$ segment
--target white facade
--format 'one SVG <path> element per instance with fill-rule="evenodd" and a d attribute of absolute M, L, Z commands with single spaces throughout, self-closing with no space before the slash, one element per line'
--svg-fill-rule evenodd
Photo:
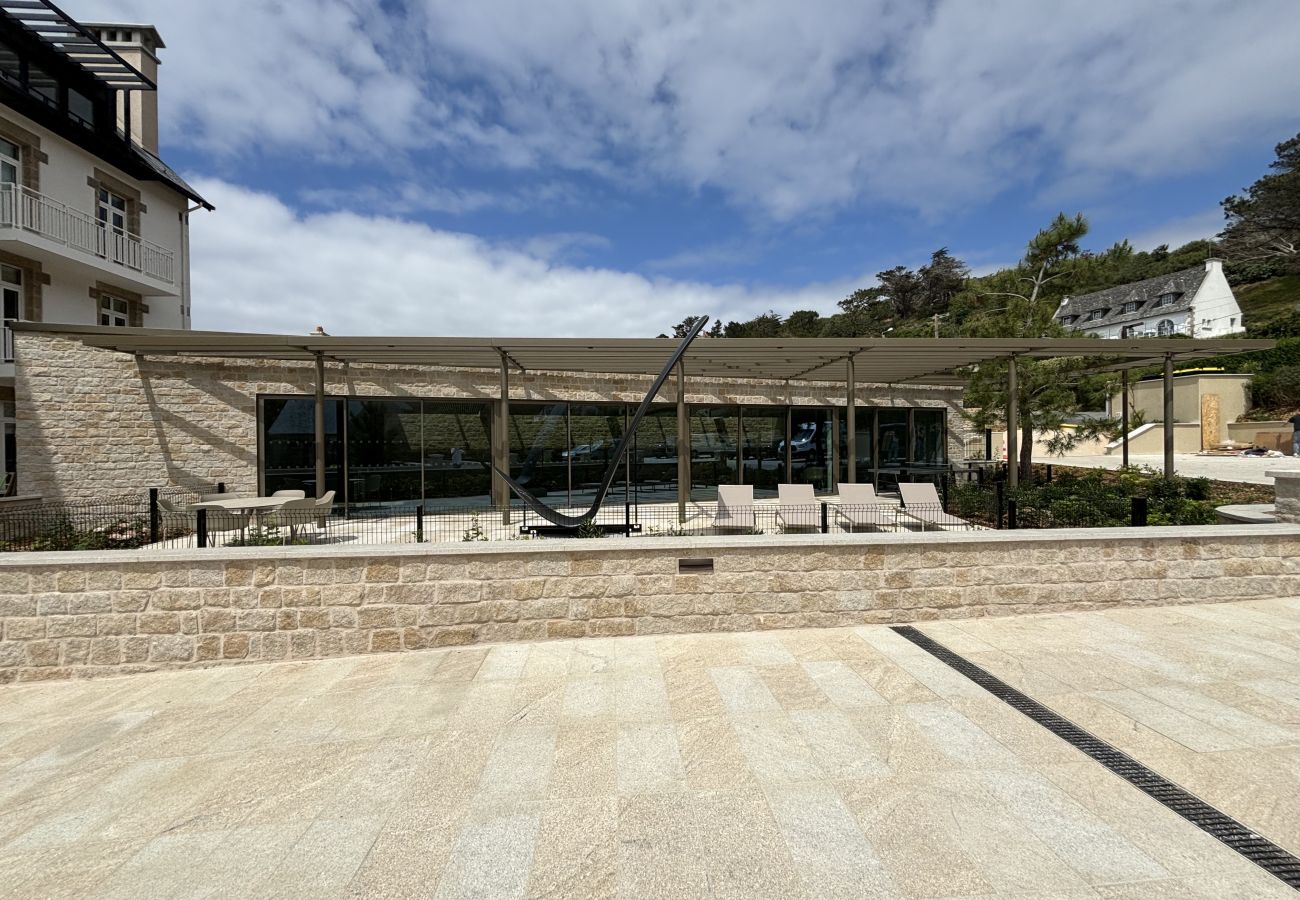
<path fill-rule="evenodd" d="M 1100 307 L 1057 316 L 1062 324 L 1087 334 L 1109 339 L 1182 335 L 1198 338 L 1212 338 L 1245 332 L 1242 313 L 1218 259 L 1210 259 L 1205 262 L 1205 273 L 1189 299 L 1171 292 L 1147 297 L 1130 295 L 1113 307 Z M 1060 309 L 1065 313 L 1072 302 L 1087 301 L 1087 297 L 1064 300 Z M 1097 324 L 1090 324 L 1090 317 L 1095 317 Z"/>
<path fill-rule="evenodd" d="M 3 301 L 3 341 L 0 351 L 0 473 L 15 473 L 15 410 L 12 323 L 24 321 L 84 325 L 188 329 L 190 325 L 188 230 L 190 212 L 208 205 L 158 158 L 156 85 L 161 39 L 151 25 L 76 24 L 49 3 L 0 9 L 0 297 Z M 42 34 L 81 30 L 99 43 L 82 42 L 76 53 Z"/>

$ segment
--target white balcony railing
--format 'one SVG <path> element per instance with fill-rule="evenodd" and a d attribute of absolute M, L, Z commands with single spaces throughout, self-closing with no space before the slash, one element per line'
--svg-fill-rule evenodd
<path fill-rule="evenodd" d="M 20 228 L 65 246 L 123 266 L 170 284 L 174 283 L 174 253 L 132 234 L 106 227 L 95 217 L 23 186 L 4 183 L 0 185 L 0 228 Z"/>

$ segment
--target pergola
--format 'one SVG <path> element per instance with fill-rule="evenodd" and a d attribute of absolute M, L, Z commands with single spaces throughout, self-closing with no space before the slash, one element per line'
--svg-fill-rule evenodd
<path fill-rule="evenodd" d="M 1008 384 L 1007 459 L 1018 458 L 1019 426 L 1017 382 L 1019 360 L 1075 358 L 1088 360 L 1087 372 L 1121 371 L 1126 392 L 1129 369 L 1163 365 L 1164 422 L 1173 423 L 1173 375 L 1175 363 L 1267 349 L 1275 345 L 1268 340 L 1159 338 L 1106 340 L 1091 338 L 801 338 L 743 339 L 699 337 L 687 350 L 677 370 L 678 503 L 684 516 L 690 463 L 685 383 L 687 377 L 760 381 L 841 383 L 845 387 L 848 479 L 856 479 L 855 391 L 857 383 L 963 386 L 979 365 L 1006 362 Z M 669 338 L 476 338 L 466 337 L 286 335 L 13 323 L 17 330 L 52 332 L 77 339 L 85 345 L 135 355 L 314 362 L 316 368 L 315 417 L 317 484 L 324 484 L 324 375 L 326 363 L 411 365 L 499 371 L 499 417 L 503 425 L 509 418 L 509 384 L 512 373 L 543 372 L 657 375 L 679 342 Z M 1164 472 L 1174 474 L 1174 429 L 1164 428 Z M 493 489 L 503 506 L 509 497 L 503 482 Z M 1128 462 L 1126 402 L 1124 406 L 1124 463 Z M 502 446 L 494 450 L 498 467 L 507 463 Z M 1009 485 L 1016 486 L 1017 466 L 1009 466 Z"/>

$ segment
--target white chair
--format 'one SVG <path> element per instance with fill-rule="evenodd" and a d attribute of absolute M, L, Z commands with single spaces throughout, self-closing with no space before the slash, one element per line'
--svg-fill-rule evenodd
<path fill-rule="evenodd" d="M 317 519 L 317 500 L 303 497 L 301 498 L 289 499 L 263 519 L 263 526 L 270 528 L 289 528 L 289 539 L 296 538 L 298 528 L 312 524 Z"/>
<path fill-rule="evenodd" d="M 329 490 L 315 501 L 316 507 L 317 527 L 323 530 L 327 528 L 328 519 L 332 514 L 336 492 L 333 490 Z"/>
<path fill-rule="evenodd" d="M 816 529 L 820 527 L 819 506 L 816 500 L 813 484 L 778 484 L 778 504 L 777 521 L 785 532 L 803 529 Z"/>
<path fill-rule="evenodd" d="M 307 496 L 304 490 L 283 489 L 274 492 L 269 496 L 274 497 L 284 497 L 288 499 L 303 499 Z"/>
<path fill-rule="evenodd" d="M 250 516 L 246 513 L 238 513 L 218 508 L 207 508 L 206 513 L 206 524 L 208 535 L 238 531 L 242 538 L 249 524 Z"/>
<path fill-rule="evenodd" d="M 929 525 L 941 529 L 950 527 L 957 528 L 971 528 L 971 522 L 944 512 L 942 503 L 934 484 L 926 482 L 920 483 L 900 483 L 899 488 L 903 506 L 901 514 L 920 522 L 923 530 Z"/>
<path fill-rule="evenodd" d="M 860 528 L 878 528 L 895 524 L 899 505 L 899 501 L 879 496 L 872 484 L 839 483 L 837 490 L 840 502 L 836 508 L 837 520 L 850 531 Z"/>
<path fill-rule="evenodd" d="M 720 485 L 718 489 L 718 496 L 715 515 L 712 523 L 714 528 L 729 529 L 753 529 L 755 525 L 753 485 Z"/>

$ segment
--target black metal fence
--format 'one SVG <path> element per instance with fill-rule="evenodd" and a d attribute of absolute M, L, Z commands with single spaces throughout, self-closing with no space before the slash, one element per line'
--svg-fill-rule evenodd
<path fill-rule="evenodd" d="M 885 495 L 875 504 L 848 505 L 835 498 L 794 505 L 764 500 L 740 508 L 713 501 L 686 503 L 684 520 L 676 502 L 611 504 L 601 509 L 592 521 L 578 528 L 557 527 L 526 508 L 457 507 L 415 503 L 315 510 L 235 509 L 193 508 L 200 501 L 230 497 L 221 485 L 162 488 L 100 500 L 39 504 L 0 513 L 0 551 L 210 547 L 333 544 L 445 543 L 620 535 L 634 537 L 820 533 L 825 534 L 951 530 L 1131 526 L 1203 523 L 1211 506 L 1188 498 L 1177 484 L 1159 488 L 1154 496 L 1099 486 L 1095 481 L 1048 480 L 1010 491 L 1003 480 L 992 478 L 961 483 L 940 482 L 940 503 L 905 506 Z"/>

